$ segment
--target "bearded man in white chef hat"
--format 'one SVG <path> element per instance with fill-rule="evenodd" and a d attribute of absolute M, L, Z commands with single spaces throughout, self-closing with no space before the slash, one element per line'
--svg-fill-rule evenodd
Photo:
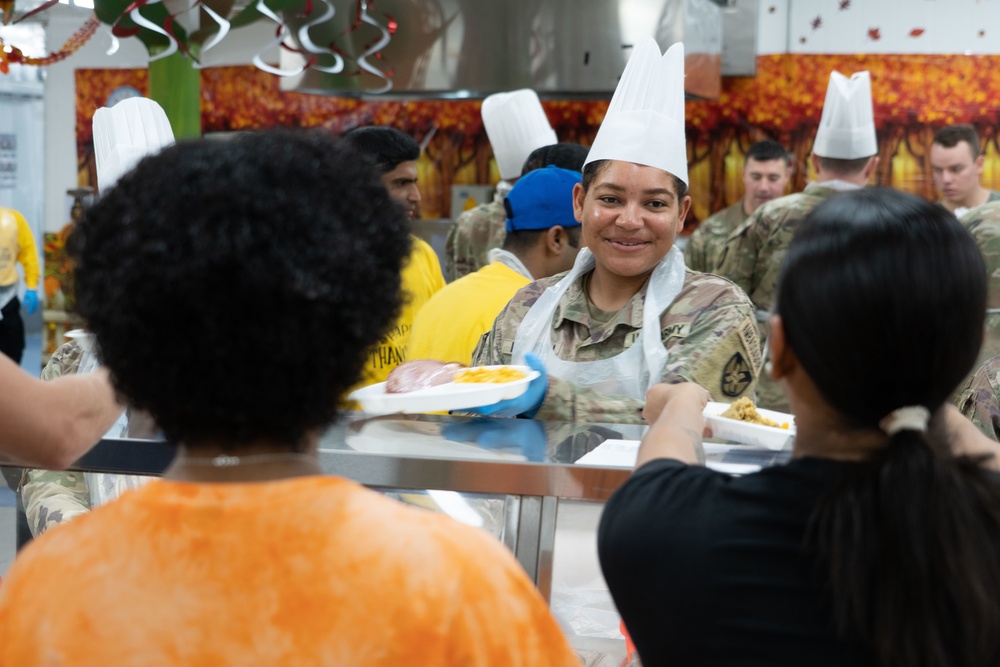
<path fill-rule="evenodd" d="M 675 43 L 663 56 L 652 38 L 637 46 L 623 74 L 585 164 L 582 183 L 574 187 L 574 215 L 582 225 L 582 248 L 570 272 L 533 282 L 519 291 L 480 341 L 474 357 L 474 364 L 527 363 L 545 372 L 524 397 L 479 412 L 573 421 L 641 423 L 646 390 L 656 382 L 696 382 L 716 400 L 727 401 L 753 393 L 762 359 L 752 304 L 743 292 L 724 278 L 687 270 L 675 241 L 690 207 L 684 127 L 684 45 Z"/>
<path fill-rule="evenodd" d="M 810 212 L 822 202 L 838 193 L 865 187 L 876 168 L 878 149 L 874 122 L 869 72 L 863 71 L 854 74 L 849 78 L 835 71 L 830 76 L 823 112 L 810 159 L 817 178 L 808 184 L 803 192 L 775 199 L 760 207 L 730 235 L 715 272 L 730 279 L 746 291 L 754 303 L 764 340 L 780 266 L 795 230 Z M 761 380 L 758 391 L 759 405 L 770 409 L 787 411 L 789 406 L 777 383 L 766 374 Z"/>

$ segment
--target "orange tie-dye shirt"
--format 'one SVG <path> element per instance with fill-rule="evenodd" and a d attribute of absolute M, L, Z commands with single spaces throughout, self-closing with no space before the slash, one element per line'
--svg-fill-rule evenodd
<path fill-rule="evenodd" d="M 0 665 L 14 667 L 42 665 L 239 667 L 284 665 L 353 667 L 448 666 L 580 666 L 539 594 L 509 552 L 487 534 L 432 513 L 402 505 L 343 478 L 315 476 L 263 483 L 209 484 L 156 481 L 55 529 L 30 544 L 16 559 L 0 591 Z"/>

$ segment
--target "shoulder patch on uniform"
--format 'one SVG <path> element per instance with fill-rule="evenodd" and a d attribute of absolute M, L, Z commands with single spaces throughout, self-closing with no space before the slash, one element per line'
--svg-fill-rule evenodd
<path fill-rule="evenodd" d="M 739 336 L 750 358 L 750 361 L 754 370 L 759 372 L 763 365 L 762 352 L 759 334 L 756 323 L 753 318 L 747 317 L 739 327 Z"/>
<path fill-rule="evenodd" d="M 681 322 L 683 323 L 672 324 L 662 329 L 661 336 L 661 340 L 665 342 L 669 339 L 674 337 L 685 338 L 690 334 L 691 328 L 691 322 Z"/>
<path fill-rule="evenodd" d="M 724 366 L 720 380 L 720 388 L 723 394 L 729 397 L 738 397 L 746 390 L 753 380 L 753 371 L 743 356 L 738 351 L 733 355 Z"/>

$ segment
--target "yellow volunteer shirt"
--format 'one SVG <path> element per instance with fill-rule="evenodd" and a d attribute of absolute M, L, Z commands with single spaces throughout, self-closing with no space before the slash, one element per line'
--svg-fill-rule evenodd
<path fill-rule="evenodd" d="M 429 301 L 431 297 L 445 286 L 445 282 L 438 258 L 432 247 L 420 238 L 411 235 L 412 247 L 411 253 L 402 271 L 401 282 L 404 295 L 404 304 L 399 318 L 389 331 L 369 353 L 359 387 L 385 381 L 390 371 L 407 358 L 407 347 L 414 318 L 420 309 Z"/>
<path fill-rule="evenodd" d="M 496 317 L 517 291 L 532 281 L 500 262 L 494 262 L 447 285 L 427 302 L 414 319 L 407 359 L 433 359 L 445 362 L 454 361 L 469 365 L 480 337 L 491 328 Z"/>
<path fill-rule="evenodd" d="M 30 289 L 36 289 L 39 281 L 39 266 L 36 247 L 30 227 L 21 214 L 12 209 L 0 208 L 0 287 L 12 285 L 18 281 L 16 266 L 19 262 L 23 266 L 26 286 Z"/>

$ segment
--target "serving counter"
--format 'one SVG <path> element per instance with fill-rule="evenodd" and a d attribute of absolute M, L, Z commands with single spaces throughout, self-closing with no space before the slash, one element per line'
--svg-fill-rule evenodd
<path fill-rule="evenodd" d="M 638 426 L 469 417 L 453 415 L 392 415 L 375 417 L 351 412 L 343 421 L 327 430 L 320 440 L 319 460 L 325 472 L 349 478 L 407 502 L 450 514 L 456 519 L 488 530 L 511 550 L 548 601 L 587 665 L 605 665 L 604 659 L 623 650 L 617 631 L 617 617 L 597 565 L 595 532 L 602 504 L 627 478 L 631 469 L 614 465 L 578 465 L 577 461 L 605 442 L 616 440 L 639 440 L 645 428 Z M 102 475 L 160 475 L 169 464 L 175 452 L 170 444 L 153 440 L 103 439 L 70 469 Z M 724 446 L 711 452 L 709 458 L 720 465 L 765 466 L 786 459 L 789 452 Z"/>

